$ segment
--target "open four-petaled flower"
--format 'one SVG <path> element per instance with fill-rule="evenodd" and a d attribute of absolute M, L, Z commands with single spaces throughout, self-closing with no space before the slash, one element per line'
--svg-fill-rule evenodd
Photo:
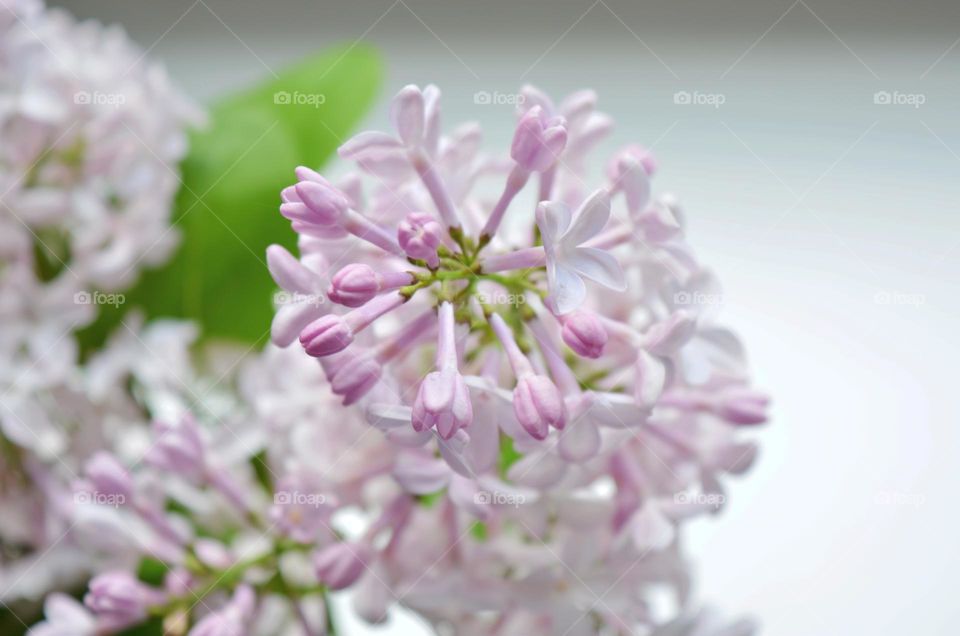
<path fill-rule="evenodd" d="M 619 264 L 614 257 L 602 249 L 585 245 L 602 231 L 610 217 L 610 200 L 608 192 L 602 189 L 595 192 L 582 204 L 575 218 L 571 214 L 570 208 L 562 202 L 552 201 L 541 202 L 537 208 L 536 219 L 542 238 L 546 259 L 550 298 L 557 313 L 562 315 L 577 309 L 587 296 L 583 276 L 614 290 L 621 291 L 626 289 L 625 277 Z"/>

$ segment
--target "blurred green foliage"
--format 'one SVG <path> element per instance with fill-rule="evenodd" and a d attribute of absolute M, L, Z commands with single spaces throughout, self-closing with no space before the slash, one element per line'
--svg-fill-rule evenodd
<path fill-rule="evenodd" d="M 177 197 L 173 216 L 183 238 L 174 258 L 163 267 L 145 272 L 120 309 L 103 308 L 97 322 L 80 334 L 85 352 L 97 347 L 120 322 L 124 312 L 139 306 L 148 318 L 169 317 L 192 319 L 200 323 L 203 339 L 222 338 L 253 344 L 265 342 L 273 312 L 271 299 L 275 286 L 265 265 L 265 248 L 273 242 L 292 247 L 296 237 L 278 211 L 280 190 L 295 181 L 293 170 L 297 165 L 320 166 L 349 135 L 375 99 L 384 72 L 379 56 L 366 45 L 346 45 L 313 56 L 279 73 L 279 77 L 221 101 L 210 109 L 208 126 L 191 134 L 189 154 L 180 167 L 183 184 Z"/>

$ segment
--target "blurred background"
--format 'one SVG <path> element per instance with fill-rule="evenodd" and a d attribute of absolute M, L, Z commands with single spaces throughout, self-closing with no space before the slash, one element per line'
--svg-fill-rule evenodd
<path fill-rule="evenodd" d="M 774 395 L 773 423 L 761 432 L 762 455 L 750 477 L 731 485 L 731 502 L 719 518 L 695 523 L 688 536 L 690 557 L 698 564 L 698 596 L 732 613 L 755 615 L 768 635 L 787 636 L 870 634 L 955 634 L 960 615 L 953 584 L 960 516 L 951 506 L 957 494 L 960 409 L 955 387 L 960 346 L 955 330 L 960 305 L 960 119 L 960 2 L 780 0 L 774 2 L 573 0 L 547 2 L 402 0 L 340 2 L 200 0 L 137 1 L 73 0 L 55 3 L 81 16 L 119 23 L 202 104 L 278 72 L 287 64 L 334 43 L 364 40 L 381 49 L 387 64 L 385 88 L 363 128 L 385 128 L 387 98 L 406 83 L 440 85 L 447 126 L 473 118 L 485 127 L 489 149 L 503 150 L 513 132 L 513 98 L 522 83 L 533 83 L 558 98 L 578 88 L 592 87 L 618 126 L 604 150 L 633 141 L 652 147 L 662 163 L 654 187 L 678 194 L 687 211 L 691 243 L 725 283 L 720 317 L 744 336 L 759 386 Z M 412 618 L 400 617 L 401 633 L 424 633 Z M 345 634 L 377 633 L 381 630 L 347 624 Z"/>

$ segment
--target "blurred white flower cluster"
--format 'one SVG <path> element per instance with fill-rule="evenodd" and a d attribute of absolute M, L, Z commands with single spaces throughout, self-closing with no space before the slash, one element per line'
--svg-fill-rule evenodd
<path fill-rule="evenodd" d="M 59 9 L 42 10 L 33 1 L 4 0 L 0 46 L 0 128 L 4 141 L 0 154 L 0 234 L 3 259 L 27 268 L 38 252 L 44 257 L 47 276 L 65 273 L 76 290 L 116 290 L 130 285 L 142 267 L 163 262 L 176 244 L 177 234 L 170 230 L 171 201 L 180 183 L 174 168 L 186 152 L 185 122 L 198 120 L 200 114 L 173 89 L 163 68 L 144 59 L 144 53 L 119 27 L 106 27 L 94 22 L 79 22 Z"/>
<path fill-rule="evenodd" d="M 35 0 L 1 0 L 0 7 L 0 325 L 0 504 L 5 512 L 0 516 L 0 600 L 39 594 L 56 579 L 65 584 L 85 556 L 59 542 L 64 526 L 56 514 L 63 494 L 55 491 L 92 450 L 119 444 L 118 433 L 144 415 L 127 391 L 125 376 L 106 362 L 112 353 L 101 353 L 89 366 L 80 368 L 75 332 L 92 321 L 99 311 L 115 310 L 142 268 L 166 261 L 179 238 L 171 222 L 173 198 L 179 186 L 177 166 L 187 149 L 186 125 L 200 121 L 202 114 L 172 87 L 163 69 L 145 59 L 143 51 L 119 28 L 78 21 L 62 10 L 46 8 Z M 137 372 L 157 377 L 156 362 L 141 358 Z M 162 324 L 137 337 L 146 340 L 170 336 Z M 138 332 L 140 323 L 133 317 L 127 321 Z"/>

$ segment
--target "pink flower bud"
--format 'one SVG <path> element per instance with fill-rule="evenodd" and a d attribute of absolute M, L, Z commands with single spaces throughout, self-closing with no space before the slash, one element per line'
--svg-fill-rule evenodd
<path fill-rule="evenodd" d="M 206 450 L 197 425 L 192 416 L 186 414 L 178 423 L 172 424 L 162 421 L 155 422 L 153 427 L 155 440 L 148 456 L 153 464 L 171 472 L 186 475 L 193 479 L 201 477 L 206 465 Z"/>
<path fill-rule="evenodd" d="M 622 160 L 626 159 L 635 161 L 641 165 L 648 176 L 652 176 L 656 171 L 658 166 L 658 162 L 650 150 L 638 144 L 632 144 L 623 148 L 613 156 L 607 167 L 608 176 L 614 181 L 619 181 L 621 173 Z"/>
<path fill-rule="evenodd" d="M 300 342 L 308 354 L 315 357 L 322 357 L 342 351 L 353 342 L 354 336 L 380 317 L 403 304 L 407 299 L 398 292 L 378 297 L 362 306 L 353 310 L 342 316 L 329 314 L 322 317 L 307 325 L 300 333 Z"/>
<path fill-rule="evenodd" d="M 346 406 L 354 404 L 371 390 L 380 378 L 382 373 L 382 367 L 375 357 L 368 355 L 360 355 L 354 356 L 344 352 L 348 359 L 341 363 L 335 365 L 328 374 L 332 392 L 344 398 L 342 403 Z"/>
<path fill-rule="evenodd" d="M 321 550 L 314 555 L 314 566 L 319 580 L 333 590 L 339 590 L 350 586 L 359 579 L 372 555 L 369 547 L 364 544 L 339 542 L 331 545 Z"/>
<path fill-rule="evenodd" d="M 337 224 L 346 213 L 349 208 L 349 200 L 347 196 L 331 185 L 310 180 L 297 182 L 295 189 L 297 194 L 310 213 L 305 220 L 316 225 L 328 226 Z"/>
<path fill-rule="evenodd" d="M 443 439 L 448 440 L 459 430 L 467 427 L 472 422 L 473 412 L 468 389 L 461 374 L 454 368 L 448 368 L 441 371 L 436 371 L 428 374 L 421 384 L 412 411 L 412 425 L 417 432 L 435 427 Z"/>
<path fill-rule="evenodd" d="M 112 454 L 102 451 L 92 456 L 85 464 L 85 477 L 91 490 L 99 494 L 114 496 L 119 500 L 126 501 L 131 500 L 133 493 L 133 482 L 129 473 Z"/>
<path fill-rule="evenodd" d="M 382 273 L 376 272 L 367 265 L 355 263 L 347 266 L 340 270 L 333 278 L 328 290 L 328 296 L 335 302 L 354 308 L 364 305 L 381 292 L 396 289 L 414 283 L 416 279 L 408 272 L 388 272 Z"/>
<path fill-rule="evenodd" d="M 443 302 L 438 311 L 438 332 L 436 360 L 437 371 L 428 374 L 421 384 L 413 407 L 411 420 L 414 429 L 419 432 L 435 427 L 442 438 L 447 441 L 460 430 L 470 425 L 474 416 L 469 393 L 463 378 L 459 371 L 455 332 L 455 314 L 453 305 L 449 302 Z"/>
<path fill-rule="evenodd" d="M 353 263 L 339 270 L 332 280 L 328 292 L 329 298 L 335 302 L 353 308 L 361 306 L 373 298 L 380 290 L 379 278 L 376 272 L 368 265 L 357 263 Z"/>
<path fill-rule="evenodd" d="M 565 409 L 563 399 L 556 385 L 546 376 L 530 374 L 524 376 L 519 379 L 513 393 L 514 399 L 513 403 L 514 411 L 520 423 L 529 434 L 537 439 L 542 440 L 547 437 L 549 425 L 561 430 L 565 423 Z"/>
<path fill-rule="evenodd" d="M 439 264 L 439 259 L 437 255 L 437 249 L 442 241 L 443 227 L 432 215 L 422 212 L 412 212 L 399 224 L 398 235 L 398 240 L 402 249 L 411 258 L 426 261 L 430 268 L 435 269 Z"/>
<path fill-rule="evenodd" d="M 523 116 L 517 126 L 511 148 L 511 156 L 524 170 L 541 172 L 554 164 L 566 145 L 567 139 L 566 125 L 563 119 L 558 117 L 547 119 L 540 106 L 534 106 Z"/>
<path fill-rule="evenodd" d="M 239 635 L 248 633 L 248 624 L 254 612 L 256 599 L 255 593 L 249 585 L 245 584 L 238 586 L 230 602 L 222 608 L 205 616 L 190 631 L 188 636 L 208 636 Z"/>
<path fill-rule="evenodd" d="M 84 603 L 97 617 L 100 625 L 111 632 L 122 630 L 146 619 L 149 606 L 163 602 L 163 593 L 147 586 L 135 578 L 132 574 L 122 571 L 115 571 L 99 575 L 90 582 L 88 592 L 84 598 Z"/>
<path fill-rule="evenodd" d="M 562 327 L 562 339 L 573 351 L 582 356 L 595 359 L 601 357 L 608 338 L 607 331 L 597 316 L 591 312 L 581 310 L 577 310 L 561 317 Z"/>
<path fill-rule="evenodd" d="M 350 326 L 343 316 L 328 314 L 316 320 L 305 327 L 300 334 L 299 339 L 301 344 L 306 352 L 313 357 L 320 357 L 333 354 L 345 349 L 353 342 L 354 334 Z"/>
<path fill-rule="evenodd" d="M 185 566 L 176 566 L 166 572 L 163 585 L 166 592 L 172 596 L 185 596 L 189 594 L 196 582 L 190 571 Z"/>

